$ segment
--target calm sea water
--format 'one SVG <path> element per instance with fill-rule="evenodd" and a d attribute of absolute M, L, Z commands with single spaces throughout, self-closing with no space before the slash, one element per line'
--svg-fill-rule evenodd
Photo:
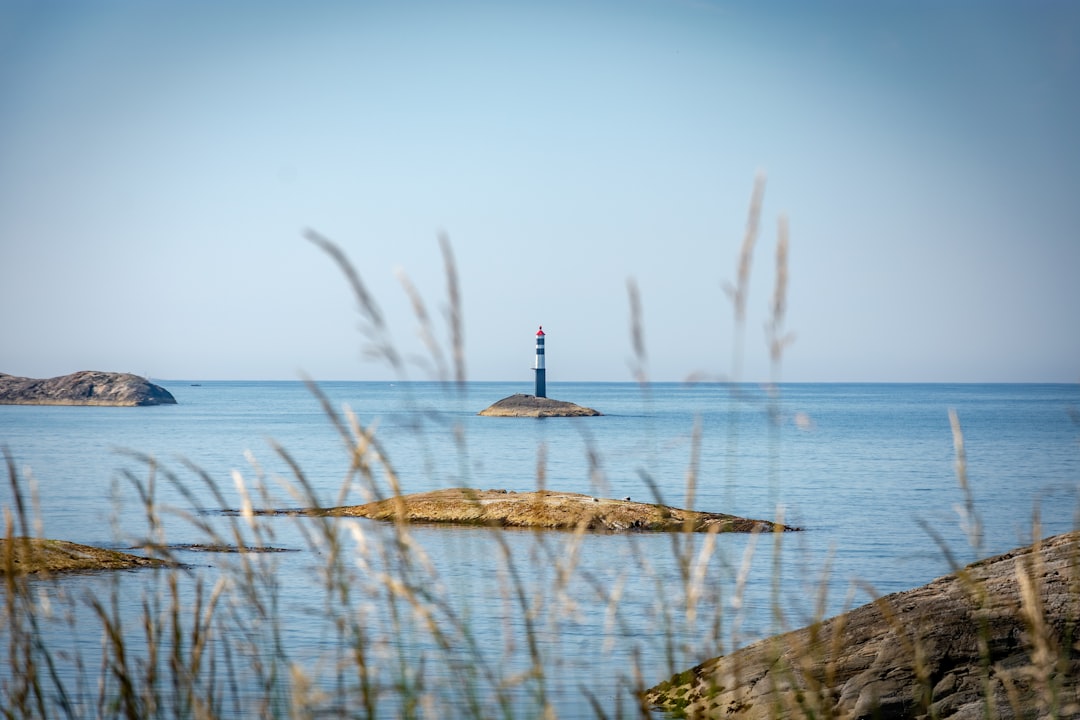
<path fill-rule="evenodd" d="M 546 488 L 622 497 L 784 521 L 806 531 L 784 536 L 781 546 L 740 535 L 720 536 L 704 577 L 703 607 L 722 608 L 728 619 L 719 631 L 672 620 L 665 588 L 682 585 L 671 536 L 587 535 L 575 550 L 570 535 L 439 527 L 416 528 L 414 538 L 430 559 L 433 582 L 501 669 L 529 666 L 522 616 L 515 610 L 502 557 L 510 552 L 523 584 L 547 619 L 535 634 L 545 652 L 545 685 L 562 717 L 592 715 L 583 687 L 609 708 L 637 662 L 648 684 L 729 648 L 810 619 L 822 587 L 826 615 L 869 600 L 868 586 L 882 593 L 914 587 L 950 571 L 943 545 L 962 563 L 1030 542 L 1035 512 L 1044 536 L 1075 529 L 1080 508 L 1080 429 L 1070 413 L 1080 407 L 1080 385 L 962 385 L 787 384 L 774 396 L 755 386 L 585 383 L 550 384 L 549 395 L 599 409 L 603 418 L 537 420 L 478 417 L 476 412 L 504 396 L 530 389 L 513 383 L 469 383 L 463 392 L 434 383 L 339 382 L 319 385 L 335 409 L 348 406 L 364 426 L 372 425 L 406 492 L 463 486 L 535 490 L 541 461 Z M 36 494 L 42 535 L 93 545 L 127 547 L 150 533 L 135 484 L 153 485 L 156 501 L 165 507 L 221 509 L 190 466 L 197 466 L 216 481 L 230 508 L 241 506 L 236 476 L 249 488 L 266 487 L 273 497 L 254 497 L 254 506 L 295 507 L 303 503 L 287 491 L 296 474 L 274 446 L 284 447 L 324 505 L 366 501 L 358 485 L 344 485 L 350 460 L 344 443 L 311 390 L 295 382 L 163 382 L 180 404 L 154 408 L 0 407 L 0 441 Z M 336 653 L 320 602 L 318 570 L 322 557 L 304 541 L 302 520 L 272 519 L 273 545 L 297 551 L 267 557 L 281 602 L 286 655 L 320 676 L 325 657 Z M 108 578 L 92 575 L 39 583 L 42 594 L 72 594 L 123 586 L 121 611 L 138 612 L 136 598 L 160 579 L 145 571 Z M 982 532 L 974 550 L 957 481 L 948 409 L 956 409 L 963 429 L 971 491 Z M 100 632 L 83 619 L 49 639 L 75 654 L 100 652 Z M 182 513 L 165 512 L 161 529 L 170 544 L 205 540 Z M 190 563 L 208 573 L 237 562 L 235 555 L 190 552 Z M 573 553 L 578 565 L 567 587 L 561 587 L 555 564 Z M 424 651 L 425 637 L 398 637 L 404 654 Z M 755 547 L 742 589 L 737 580 L 748 546 Z M 213 512 L 195 518 L 224 529 L 229 519 Z M 154 473 L 129 450 L 153 457 L 160 466 Z M 4 483 L 0 505 L 12 506 L 12 490 Z M 688 497 L 687 476 L 696 473 L 694 497 Z M 371 618 L 387 620 L 374 600 Z M 167 481 L 175 474 L 190 497 Z"/>

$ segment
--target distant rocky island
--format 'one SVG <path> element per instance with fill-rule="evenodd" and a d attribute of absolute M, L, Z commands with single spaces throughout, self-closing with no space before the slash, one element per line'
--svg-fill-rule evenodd
<path fill-rule="evenodd" d="M 169 404 L 176 404 L 175 397 L 165 389 L 133 374 L 92 371 L 81 371 L 68 375 L 46 379 L 33 379 L 0 373 L 0 404 L 37 405 L 145 406 Z"/>
<path fill-rule="evenodd" d="M 482 416 L 503 417 L 535 417 L 540 418 L 555 417 L 599 416 L 603 414 L 590 408 L 577 405 L 573 403 L 525 394 L 516 394 L 500 400 L 477 414 Z"/>

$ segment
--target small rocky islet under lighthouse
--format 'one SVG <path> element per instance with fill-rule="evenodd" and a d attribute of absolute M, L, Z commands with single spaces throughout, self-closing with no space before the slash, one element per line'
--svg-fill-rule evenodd
<path fill-rule="evenodd" d="M 546 334 L 541 325 L 536 333 L 536 342 L 534 370 L 535 382 L 534 394 L 530 395 L 522 393 L 510 396 L 496 402 L 478 414 L 484 416 L 511 417 L 562 417 L 599 416 L 603 414 L 595 410 L 564 401 L 554 400 L 547 397 L 546 382 L 545 349 Z"/>

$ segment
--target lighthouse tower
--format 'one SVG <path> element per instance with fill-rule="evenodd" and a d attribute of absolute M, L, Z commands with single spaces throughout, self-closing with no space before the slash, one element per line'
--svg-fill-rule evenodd
<path fill-rule="evenodd" d="M 545 334 L 541 325 L 536 335 L 536 357 L 534 370 L 535 372 L 535 396 L 539 398 L 546 398 L 545 343 Z"/>

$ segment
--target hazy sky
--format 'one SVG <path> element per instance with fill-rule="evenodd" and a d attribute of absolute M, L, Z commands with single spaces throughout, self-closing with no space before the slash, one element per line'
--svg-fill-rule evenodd
<path fill-rule="evenodd" d="M 734 278 L 755 174 L 767 174 L 761 237 L 754 257 L 741 378 L 769 378 L 764 329 L 773 287 L 777 218 L 784 213 L 792 226 L 787 328 L 798 336 L 783 357 L 781 379 L 795 381 L 1078 381 L 1080 370 L 1080 4 L 1072 2 L 732 2 L 705 0 L 489 2 L 0 1 L 0 372 L 44 378 L 83 369 L 129 371 L 167 379 L 378 379 L 394 374 L 365 356 L 360 316 L 344 277 L 325 254 L 302 237 L 310 227 L 341 244 L 386 315 L 402 353 L 420 353 L 416 323 L 395 272 L 401 267 L 423 294 L 444 342 L 446 291 L 437 233 L 448 233 L 460 271 L 469 379 L 532 381 L 533 334 L 541 322 L 547 332 L 548 381 L 633 379 L 627 278 L 640 287 L 649 377 L 676 381 L 696 372 L 728 377 L 735 367 L 733 307 L 723 287 Z"/>

